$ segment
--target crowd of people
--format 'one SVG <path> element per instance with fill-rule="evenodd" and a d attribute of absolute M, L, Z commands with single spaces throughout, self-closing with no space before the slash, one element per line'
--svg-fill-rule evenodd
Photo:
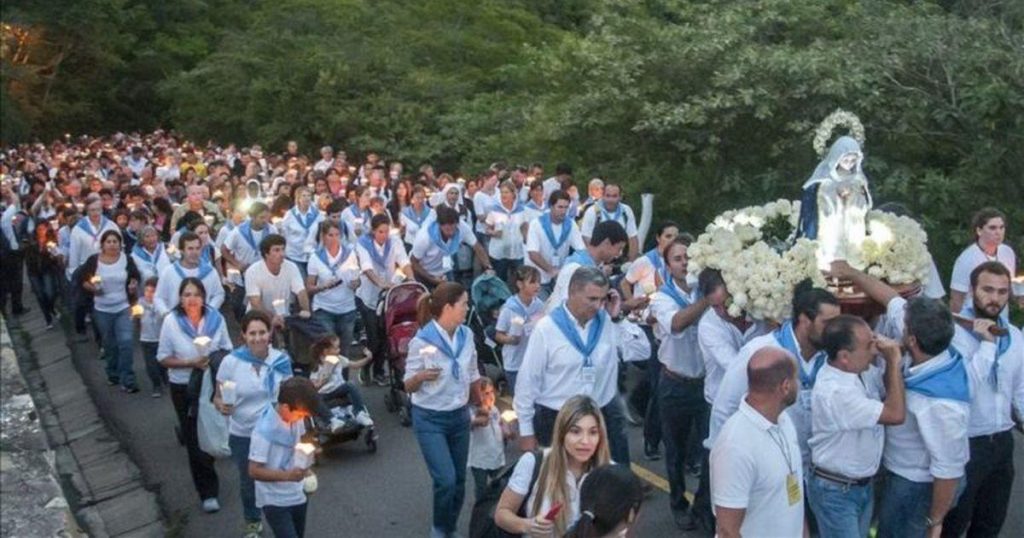
<path fill-rule="evenodd" d="M 1017 259 L 1005 241 L 1006 217 L 996 209 L 981 209 L 971 225 L 977 237 L 953 267 L 948 303 L 941 282 L 930 282 L 921 296 L 903 297 L 885 283 L 838 260 L 830 276 L 852 282 L 885 309 L 869 320 L 844 314 L 835 292 L 803 283 L 794 290 L 791 318 L 777 323 L 729 314 L 730 293 L 720 272 L 707 268 L 695 280 L 687 272 L 691 236 L 669 220 L 654 227 L 649 250 L 643 251 L 642 227 L 619 185 L 592 178 L 581 196 L 570 166 L 494 164 L 476 175 L 438 173 L 428 164 L 411 171 L 372 152 L 357 161 L 327 146 L 310 158 L 292 141 L 278 154 L 260 148 L 190 144 L 172 132 L 75 138 L 8 148 L 1 154 L 0 309 L 22 315 L 25 273 L 49 330 L 65 314 L 77 340 L 101 345 L 108 383 L 130 396 L 141 391 L 134 358 L 138 338 L 151 397 L 170 395 L 201 510 L 220 511 L 216 457 L 230 457 L 237 467 L 244 537 L 260 536 L 265 521 L 277 537 L 303 536 L 311 476 L 297 449 L 308 427 L 327 434 L 345 427 L 326 402 L 345 397 L 361 427 L 374 426 L 359 386 L 400 386 L 409 396 L 413 432 L 434 485 L 430 536 L 455 537 L 469 474 L 474 477 L 477 504 L 496 486 L 491 530 L 530 536 L 624 536 L 636 525 L 644 495 L 630 464 L 627 422 L 644 423 L 643 457 L 665 462 L 671 514 L 679 529 L 727 536 L 866 536 L 876 520 L 879 536 L 995 536 L 1005 520 L 1013 478 L 1013 429 L 1024 415 L 1024 339 L 1008 318 Z M 380 305 L 382 293 L 410 281 L 424 285 L 403 371 L 390 368 Z M 505 281 L 512 290 L 484 331 L 500 348 L 500 376 L 487 378 L 468 319 L 471 284 L 483 275 Z M 198 422 L 203 383 L 212 385 L 210 402 L 225 417 L 222 449 L 205 448 Z M 626 405 L 620 383 L 626 368 L 643 368 L 643 386 Z M 302 362 L 288 349 L 294 333 L 319 335 Z M 513 424 L 495 406 L 499 389 L 512 396 Z M 522 456 L 507 465 L 506 444 L 513 438 Z M 687 473 L 698 475 L 696 492 L 687 494 Z"/>

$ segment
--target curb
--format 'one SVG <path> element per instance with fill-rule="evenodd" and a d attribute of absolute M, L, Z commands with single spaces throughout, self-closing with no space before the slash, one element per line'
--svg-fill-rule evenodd
<path fill-rule="evenodd" d="M 67 503 L 89 536 L 98 538 L 123 536 L 144 538 L 165 536 L 166 532 L 156 494 L 146 489 L 141 471 L 118 440 L 116 432 L 103 418 L 84 379 L 77 369 L 66 333 L 58 326 L 51 332 L 46 332 L 41 314 L 35 310 L 13 322 L 13 344 L 21 364 L 24 377 L 35 400 L 43 430 L 55 455 L 55 464 Z"/>

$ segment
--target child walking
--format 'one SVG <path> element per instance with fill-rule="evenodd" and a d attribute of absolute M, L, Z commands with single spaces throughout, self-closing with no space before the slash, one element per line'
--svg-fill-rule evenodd
<path fill-rule="evenodd" d="M 496 476 L 505 465 L 504 440 L 510 436 L 510 430 L 502 423 L 499 412 L 495 405 L 496 401 L 496 391 L 493 383 L 489 378 L 481 377 L 480 384 L 481 403 L 479 407 L 470 406 L 471 426 L 468 463 L 474 480 L 476 499 L 480 498 L 486 490 L 488 482 Z"/>
<path fill-rule="evenodd" d="M 140 318 L 140 329 L 139 338 L 147 374 L 152 385 L 151 396 L 157 398 L 161 397 L 163 386 L 169 383 L 167 369 L 158 362 L 157 356 L 162 319 L 154 305 L 154 300 L 157 283 L 157 277 L 150 277 L 145 281 L 143 297 L 137 303 L 143 309 Z"/>

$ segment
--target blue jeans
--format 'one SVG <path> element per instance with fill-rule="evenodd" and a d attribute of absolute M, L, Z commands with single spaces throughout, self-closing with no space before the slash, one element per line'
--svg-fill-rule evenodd
<path fill-rule="evenodd" d="M 156 359 L 159 342 L 154 342 L 140 341 L 141 345 L 146 371 L 152 385 L 153 391 L 157 391 L 164 385 L 169 383 L 167 369 L 160 364 Z"/>
<path fill-rule="evenodd" d="M 313 314 L 313 318 L 322 325 L 327 332 L 338 336 L 341 344 L 341 350 L 344 355 L 348 357 L 352 357 L 352 342 L 354 338 L 355 323 L 358 315 L 358 310 L 354 310 L 340 314 L 330 312 L 322 309 L 317 309 Z"/>
<path fill-rule="evenodd" d="M 93 309 L 93 319 L 100 333 L 106 361 L 106 373 L 108 380 L 118 382 L 125 388 L 135 388 L 136 384 L 133 366 L 134 332 L 129 307 L 115 313 L 104 312 Z"/>
<path fill-rule="evenodd" d="M 57 296 L 57 275 L 52 271 L 44 271 L 36 275 L 29 273 L 28 276 L 31 288 L 44 315 L 44 318 L 47 324 L 52 323 L 54 314 Z"/>
<path fill-rule="evenodd" d="M 263 507 L 263 513 L 266 518 L 268 525 L 276 538 L 302 538 L 304 535 L 308 502 L 297 505 L 284 507 L 267 505 Z"/>
<path fill-rule="evenodd" d="M 413 405 L 412 410 L 413 428 L 433 482 L 433 527 L 447 534 L 455 533 L 459 516 L 464 500 L 469 445 L 470 419 L 466 406 L 450 411 L 436 411 L 423 408 Z"/>
<path fill-rule="evenodd" d="M 871 520 L 874 497 L 874 490 L 872 482 L 862 486 L 840 484 L 813 474 L 807 478 L 808 500 L 817 522 L 818 530 L 821 536 L 841 538 L 865 538 L 868 534 Z"/>
<path fill-rule="evenodd" d="M 505 373 L 506 383 L 508 391 L 508 396 L 514 396 L 515 392 L 515 385 L 517 378 L 518 371 L 510 371 L 506 370 Z"/>
<path fill-rule="evenodd" d="M 229 444 L 232 459 L 236 465 L 238 471 L 241 501 L 243 506 L 243 515 L 246 523 L 259 522 L 261 518 L 260 510 L 256 506 L 255 499 L 254 482 L 248 473 L 249 462 L 250 438 L 230 435 Z"/>
<path fill-rule="evenodd" d="M 924 483 L 914 482 L 886 470 L 879 509 L 878 538 L 908 538 L 923 537 L 927 535 L 926 519 L 930 512 L 933 486 L 931 482 Z M 953 503 L 954 508 L 964 488 L 965 480 L 961 479 Z"/>

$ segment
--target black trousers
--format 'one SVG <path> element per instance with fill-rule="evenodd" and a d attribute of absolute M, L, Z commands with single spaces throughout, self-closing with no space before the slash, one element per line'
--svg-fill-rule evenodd
<path fill-rule="evenodd" d="M 6 252 L 0 258 L 0 312 L 5 312 L 9 295 L 11 304 L 12 312 L 20 312 L 24 309 L 22 297 L 23 281 L 24 254 L 19 250 Z"/>
<path fill-rule="evenodd" d="M 188 385 L 170 383 L 170 394 L 187 451 L 190 471 L 194 486 L 201 500 L 218 497 L 219 488 L 219 480 L 214 465 L 214 458 L 199 448 L 197 429 L 197 417 L 189 400 L 188 391 Z"/>
<path fill-rule="evenodd" d="M 689 503 L 685 498 L 685 472 L 689 447 L 694 437 L 705 438 L 709 417 L 709 410 L 703 396 L 704 383 L 702 379 L 682 380 L 663 371 L 658 384 L 658 397 L 661 410 L 662 430 L 665 447 L 665 459 L 667 475 L 670 488 L 670 508 L 676 511 L 686 511 L 689 507 Z"/>
<path fill-rule="evenodd" d="M 958 537 L 966 530 L 968 538 L 998 536 L 1006 516 L 1014 478 L 1013 452 L 1014 448 L 1012 429 L 1000 433 L 970 438 L 970 459 L 966 466 L 966 486 L 957 504 L 947 515 L 943 523 L 942 537 Z"/>
<path fill-rule="evenodd" d="M 376 311 L 364 303 L 360 298 L 356 299 L 358 310 L 361 316 L 366 334 L 367 346 L 373 355 L 372 366 L 372 374 L 375 376 L 383 375 L 385 371 L 386 352 L 387 346 L 386 335 L 382 332 L 381 320 Z"/>

